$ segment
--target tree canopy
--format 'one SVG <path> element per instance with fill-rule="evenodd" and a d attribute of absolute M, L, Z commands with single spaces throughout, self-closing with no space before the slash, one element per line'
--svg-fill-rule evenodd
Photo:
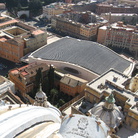
<path fill-rule="evenodd" d="M 61 0 L 28 0 L 30 1 L 26 0 L 0 0 L 0 3 L 5 3 L 7 8 L 9 12 L 14 13 L 16 14 L 17 12 L 18 11 L 22 9 L 28 9 L 31 13 L 31 15 L 38 15 L 40 14 L 42 10 L 42 6 L 50 4 L 54 2 L 57 2 Z"/>
<path fill-rule="evenodd" d="M 31 0 L 29 3 L 29 8 L 30 12 L 34 15 L 37 15 L 42 9 L 42 4 L 40 0 Z"/>

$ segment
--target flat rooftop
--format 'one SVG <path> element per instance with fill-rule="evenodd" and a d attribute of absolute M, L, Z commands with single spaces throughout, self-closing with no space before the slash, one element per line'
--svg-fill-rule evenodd
<path fill-rule="evenodd" d="M 102 45 L 95 42 L 85 40 L 81 40 L 69 37 L 65 37 L 63 38 L 43 47 L 36 51 L 31 54 L 30 57 L 38 58 L 46 60 L 51 60 L 58 61 L 67 62 L 78 65 L 87 69 L 99 75 L 103 74 L 105 72 L 111 68 L 113 68 L 123 73 L 126 70 L 132 65 L 132 62 L 125 59 L 116 53 L 105 46 Z"/>
<path fill-rule="evenodd" d="M 108 87 L 109 88 L 105 88 L 104 85 L 107 83 L 105 82 L 109 82 L 115 86 L 117 85 L 119 87 L 123 89 L 124 88 L 122 84 L 126 81 L 127 81 L 128 77 L 125 75 L 118 72 L 114 70 L 109 70 L 109 71 L 102 75 L 98 78 L 88 84 L 89 87 L 96 90 L 97 92 L 102 93 L 104 88 L 105 89 L 107 90 L 105 91 L 113 92 L 111 91 L 115 88 L 113 86 L 112 88 L 109 84 Z"/>
<path fill-rule="evenodd" d="M 138 107 L 134 106 L 136 105 L 136 102 L 138 102 L 137 93 L 134 93 L 130 91 L 125 89 L 125 85 L 124 84 L 128 79 L 129 78 L 125 75 L 114 70 L 109 70 L 109 71 L 102 75 L 98 78 L 93 81 L 89 82 L 87 86 L 92 89 L 94 90 L 101 95 L 104 92 L 106 92 L 110 94 L 113 91 L 115 91 L 122 96 L 126 97 L 127 100 L 125 101 L 130 105 L 131 105 L 130 109 L 128 109 L 137 114 L 138 114 Z"/>

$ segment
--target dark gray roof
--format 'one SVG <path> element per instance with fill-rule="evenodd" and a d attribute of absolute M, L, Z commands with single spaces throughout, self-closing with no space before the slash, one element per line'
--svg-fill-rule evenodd
<path fill-rule="evenodd" d="M 80 40 L 73 38 L 67 37 L 65 37 L 61 39 L 42 48 L 33 53 L 32 56 L 36 58 L 40 58 L 48 60 L 52 60 L 68 62 L 71 63 L 76 64 L 83 67 L 88 69 L 100 75 L 111 68 L 113 68 L 118 71 L 123 72 L 130 66 L 131 62 L 123 58 L 108 48 L 100 44 L 90 41 L 84 40 Z"/>
<path fill-rule="evenodd" d="M 72 87 L 81 86 L 83 83 L 78 80 L 76 80 L 67 76 L 65 76 L 59 81 L 62 82 L 64 84 L 65 84 Z"/>

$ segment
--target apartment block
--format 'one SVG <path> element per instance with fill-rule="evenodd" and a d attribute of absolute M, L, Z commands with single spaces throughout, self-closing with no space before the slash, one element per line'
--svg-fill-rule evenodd
<path fill-rule="evenodd" d="M 112 24 L 108 26 L 104 26 L 100 28 L 99 27 L 97 42 L 105 45 L 111 47 L 111 46 L 114 47 L 118 47 L 123 49 L 127 49 L 132 52 L 133 52 L 136 57 L 138 56 L 138 28 L 136 24 L 136 26 L 128 25 L 124 25 L 122 21 L 121 23 L 119 20 L 119 22 Z"/>
<path fill-rule="evenodd" d="M 15 39 L 13 39 L 7 36 L 1 36 L 0 39 L 0 57 L 4 58 L 6 59 L 17 63 L 20 62 L 20 58 L 24 56 L 23 55 L 24 44 L 23 40 L 19 38 Z"/>
<path fill-rule="evenodd" d="M 123 21 L 125 24 L 129 24 L 134 23 L 138 21 L 138 14 L 130 13 L 102 13 L 101 16 L 102 17 L 107 20 L 110 22 L 108 23 L 114 23 L 119 21 Z"/>
<path fill-rule="evenodd" d="M 45 45 L 46 43 L 47 45 L 47 33 L 39 29 L 35 30 L 33 30 L 29 36 L 24 38 L 25 45 L 24 50 L 24 54 L 26 54 L 35 50 Z"/>
<path fill-rule="evenodd" d="M 0 57 L 1 57 L 14 62 L 16 63 L 20 62 L 20 58 L 24 56 L 24 55 L 37 49 L 46 44 L 47 44 L 47 32 L 45 32 L 41 30 L 31 26 L 29 26 L 22 22 L 18 20 L 8 17 L 0 17 L 0 53 Z"/>
<path fill-rule="evenodd" d="M 138 6 L 136 5 L 134 6 L 132 5 L 133 6 L 129 5 L 122 4 L 124 5 L 120 4 L 116 4 L 112 3 L 114 4 L 109 3 L 111 4 L 107 3 L 99 3 L 101 4 L 97 4 L 96 14 L 101 15 L 99 14 L 106 13 L 110 13 L 108 12 L 115 13 L 134 13 L 138 14 Z"/>
<path fill-rule="evenodd" d="M 97 36 L 97 32 L 99 27 L 104 25 L 107 24 L 108 21 L 101 18 L 93 13 L 89 12 L 72 12 L 74 13 L 70 13 L 59 15 L 56 16 L 51 19 L 52 28 L 54 28 L 54 29 L 64 33 L 67 35 L 69 35 L 78 38 L 88 40 L 95 40 Z"/>
<path fill-rule="evenodd" d="M 43 17 L 45 17 L 49 20 L 51 20 L 51 16 L 52 18 L 53 16 L 61 14 L 66 13 L 71 11 L 70 5 L 66 4 L 62 2 L 57 2 L 53 3 L 49 4 L 51 5 L 43 6 Z M 69 0 L 68 2 L 70 2 Z"/>
<path fill-rule="evenodd" d="M 78 94 L 83 93 L 86 86 L 86 84 L 88 81 L 82 79 L 75 76 L 69 74 L 65 74 L 64 76 L 60 81 L 60 91 L 69 95 L 73 96 L 73 97 L 77 95 Z"/>
<path fill-rule="evenodd" d="M 76 0 L 78 1 L 74 1 L 72 2 L 76 4 L 72 4 L 72 7 L 73 11 L 80 11 L 81 12 L 90 11 L 95 13 L 96 9 L 96 7 L 97 1 L 93 1 L 89 0 L 88 2 L 88 0 L 86 1 L 78 0 L 80 1 Z"/>
<path fill-rule="evenodd" d="M 14 83 L 15 83 L 15 89 L 20 91 L 23 96 L 27 93 L 33 90 L 35 85 L 35 77 L 37 73 L 37 71 L 40 67 L 42 74 L 43 78 L 44 77 L 46 76 L 49 69 L 48 65 L 44 63 L 38 63 L 37 62 L 24 66 L 23 67 L 11 70 L 10 70 L 8 75 L 10 80 Z"/>

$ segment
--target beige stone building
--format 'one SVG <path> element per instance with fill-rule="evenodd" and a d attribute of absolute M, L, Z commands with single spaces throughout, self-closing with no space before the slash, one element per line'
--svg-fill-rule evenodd
<path fill-rule="evenodd" d="M 112 70 L 108 72 L 107 72 L 96 80 L 92 82 L 89 83 L 85 93 L 85 98 L 92 103 L 97 103 L 102 99 L 100 98 L 105 97 L 113 91 L 114 91 L 114 96 L 116 100 L 116 104 L 122 107 L 124 113 L 126 117 L 126 121 L 125 119 L 126 124 L 130 126 L 132 128 L 137 129 L 138 127 L 138 109 L 137 104 L 138 102 L 137 97 L 138 93 L 137 92 L 133 93 L 132 92 L 125 89 L 125 84 L 127 84 L 127 81 L 128 77 L 122 74 Z"/>
<path fill-rule="evenodd" d="M 26 54 L 39 48 L 45 45 L 46 43 L 47 45 L 47 33 L 39 29 L 33 31 L 32 30 L 31 35 L 27 36 L 29 37 L 24 38 L 25 44 L 24 54 Z"/>
<path fill-rule="evenodd" d="M 62 14 L 68 12 L 70 12 L 72 10 L 70 5 L 68 4 L 67 4 L 60 2 L 54 2 L 56 3 L 52 3 L 49 5 L 43 6 L 43 17 L 45 17 L 49 20 L 51 20 L 51 16 L 52 17 L 56 15 Z"/>
<path fill-rule="evenodd" d="M 88 83 L 85 90 L 85 96 L 83 101 L 81 98 L 81 100 L 75 103 L 74 104 L 72 108 L 73 109 L 72 112 L 79 113 L 81 112 L 88 115 L 90 114 L 91 109 L 97 105 L 97 106 L 98 110 L 95 112 L 99 113 L 98 112 L 99 109 L 100 111 L 100 104 L 98 104 L 102 101 L 113 92 L 115 101 L 116 101 L 115 104 L 119 106 L 120 109 L 123 113 L 125 117 L 125 123 L 133 129 L 138 131 L 138 92 L 131 92 L 131 91 L 126 89 L 126 85 L 128 85 L 128 80 L 129 78 L 125 75 L 112 69 L 111 69 L 96 79 L 91 82 Z M 85 109 L 84 107 L 85 104 Z"/>
<path fill-rule="evenodd" d="M 135 7 L 133 4 L 133 6 L 125 4 L 121 5 L 121 4 L 107 3 L 99 3 L 101 4 L 97 4 L 96 14 L 100 15 L 102 13 L 110 13 L 108 12 L 115 13 L 134 13 L 138 14 L 138 9 L 137 4 Z"/>
<path fill-rule="evenodd" d="M 116 3 L 121 4 L 126 4 L 133 5 L 137 5 L 137 0 L 116 0 Z M 107 0 L 108 3 L 113 3 L 115 1 L 111 0 Z"/>
<path fill-rule="evenodd" d="M 120 21 L 126 22 L 126 24 L 128 24 L 132 23 L 132 20 L 136 20 L 137 22 L 138 18 L 138 14 L 130 13 L 113 13 L 109 12 L 111 13 L 102 13 L 100 16 L 109 21 L 109 23 L 114 23 Z"/>
<path fill-rule="evenodd" d="M 24 55 L 37 49 L 47 44 L 47 32 L 43 31 L 39 29 L 37 29 L 31 26 L 29 26 L 22 22 L 9 17 L 2 17 L 1 15 L 0 20 L 0 57 L 1 57 L 6 59 L 17 63 L 21 61 L 20 60 Z"/>
<path fill-rule="evenodd" d="M 98 35 L 97 42 L 105 45 L 109 47 L 118 47 L 124 49 L 126 49 L 132 52 L 133 52 L 136 57 L 138 56 L 138 31 L 137 26 L 125 25 L 123 23 L 119 21 L 119 22 L 112 24 L 108 26 L 104 26 L 99 28 L 98 33 Z"/>
<path fill-rule="evenodd" d="M 20 62 L 20 58 L 23 57 L 23 52 L 24 44 L 23 40 L 18 38 L 14 39 L 11 38 L 7 36 L 4 35 L 0 37 L 0 57 L 4 58 L 8 60 L 12 61 L 16 63 Z"/>
<path fill-rule="evenodd" d="M 64 9 L 59 7 L 55 8 L 54 6 L 50 5 L 43 7 L 43 17 L 46 17 L 50 20 L 52 16 L 59 15 L 57 14 L 62 14 L 64 10 L 62 10 Z"/>
<path fill-rule="evenodd" d="M 77 96 L 75 95 L 82 93 L 80 94 L 84 93 L 84 90 L 86 86 L 86 83 L 89 82 L 85 80 L 69 74 L 65 74 L 64 76 L 60 81 L 60 91 L 69 95 L 74 96 L 72 97 Z"/>
<path fill-rule="evenodd" d="M 81 26 L 80 31 L 80 35 L 82 39 L 91 40 L 95 38 L 96 38 L 98 29 L 99 28 L 99 24 L 93 24 L 89 25 L 85 25 L 87 26 L 83 25 Z"/>
<path fill-rule="evenodd" d="M 130 82 L 129 89 L 133 92 L 134 92 L 138 91 L 138 74 L 136 74 L 131 80 Z"/>
<path fill-rule="evenodd" d="M 54 28 L 54 29 L 64 33 L 67 35 L 68 35 L 82 39 L 89 40 L 95 40 L 97 36 L 97 32 L 99 27 L 104 25 L 107 24 L 108 21 L 101 18 L 94 14 L 90 12 L 74 12 L 74 13 L 58 15 L 52 18 L 51 21 L 52 28 Z"/>
<path fill-rule="evenodd" d="M 81 25 L 78 23 L 73 22 L 68 20 L 65 20 L 61 17 L 53 17 L 51 20 L 52 28 L 53 28 L 58 31 L 62 32 L 68 35 L 71 35 L 75 37 L 79 37 L 80 35 L 80 31 Z"/>

